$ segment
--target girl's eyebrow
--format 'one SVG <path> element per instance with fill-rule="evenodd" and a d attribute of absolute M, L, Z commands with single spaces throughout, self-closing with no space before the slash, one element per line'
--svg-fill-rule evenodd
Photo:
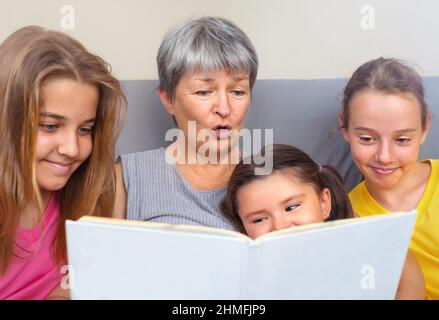
<path fill-rule="evenodd" d="M 254 215 L 260 214 L 264 212 L 264 210 L 258 210 L 256 211 L 247 213 L 244 217 L 245 218 L 247 218 Z"/>
<path fill-rule="evenodd" d="M 50 112 L 40 112 L 39 116 L 40 115 L 42 117 L 48 117 L 53 118 L 57 120 L 66 120 L 67 118 L 58 114 Z M 84 121 L 83 123 L 92 123 L 96 121 L 95 117 Z"/>
<path fill-rule="evenodd" d="M 303 193 L 299 194 L 297 194 L 289 197 L 282 201 L 280 202 L 283 204 L 285 204 L 292 201 L 305 197 L 305 194 Z M 244 217 L 245 218 L 258 214 L 265 212 L 265 210 L 263 209 L 261 210 L 259 210 L 247 213 Z"/>
<path fill-rule="evenodd" d="M 375 132 L 375 130 L 370 128 L 364 127 L 357 127 L 353 129 L 356 131 L 362 131 Z"/>
<path fill-rule="evenodd" d="M 414 132 L 418 130 L 413 128 L 407 128 L 409 129 L 404 129 L 398 130 L 395 132 L 399 133 Z"/>
<path fill-rule="evenodd" d="M 281 202 L 285 204 L 286 203 L 296 200 L 296 199 L 305 197 L 305 194 L 303 193 L 299 194 L 297 194 L 293 196 L 289 197 L 283 201 Z"/>
<path fill-rule="evenodd" d="M 48 112 L 40 112 L 40 116 L 53 118 L 59 120 L 63 120 L 67 119 L 65 117 L 54 113 Z"/>
<path fill-rule="evenodd" d="M 406 129 L 397 130 L 394 132 L 399 133 L 403 133 L 414 132 L 418 130 L 414 128 L 408 128 Z M 358 127 L 353 130 L 360 131 L 376 132 L 375 131 L 375 130 L 369 128 L 363 127 Z"/>

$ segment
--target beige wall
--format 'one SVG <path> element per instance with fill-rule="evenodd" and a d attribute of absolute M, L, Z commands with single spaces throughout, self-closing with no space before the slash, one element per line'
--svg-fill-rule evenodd
<path fill-rule="evenodd" d="M 439 76 L 439 1 L 435 0 L 227 0 L 42 0 L 35 1 L 23 0 L 0 0 L 0 42 L 20 26 L 34 24 L 60 30 L 63 16 L 60 9 L 65 5 L 72 5 L 75 11 L 75 29 L 65 31 L 83 42 L 90 50 L 99 54 L 112 65 L 116 75 L 122 79 L 157 79 L 155 55 L 162 37 L 169 28 L 188 19 L 204 15 L 222 16 L 235 22 L 248 34 L 257 49 L 260 60 L 259 79 L 348 77 L 357 66 L 366 60 L 382 55 L 407 59 L 418 65 L 421 74 Z M 370 12 L 360 13 L 363 5 L 372 5 L 375 10 L 375 30 L 365 30 L 361 27 Z"/>

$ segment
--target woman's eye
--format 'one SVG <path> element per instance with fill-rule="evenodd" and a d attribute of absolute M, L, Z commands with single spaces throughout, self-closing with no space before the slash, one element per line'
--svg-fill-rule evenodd
<path fill-rule="evenodd" d="M 285 208 L 286 213 L 287 212 L 290 212 L 294 210 L 300 206 L 299 204 L 293 204 L 295 205 L 291 205 Z"/>
<path fill-rule="evenodd" d="M 241 97 L 245 95 L 247 93 L 243 90 L 234 90 L 232 91 L 233 95 L 234 95 L 238 97 Z"/>
<path fill-rule="evenodd" d="M 259 217 L 255 219 L 252 221 L 252 223 L 257 224 L 259 224 L 267 220 L 267 217 Z"/>
<path fill-rule="evenodd" d="M 203 97 L 209 96 L 208 95 L 212 92 L 209 90 L 198 90 L 197 92 L 196 90 L 196 95 Z"/>
<path fill-rule="evenodd" d="M 52 132 L 56 131 L 59 127 L 58 125 L 52 124 L 39 124 L 39 128 L 44 131 L 47 132 Z"/>

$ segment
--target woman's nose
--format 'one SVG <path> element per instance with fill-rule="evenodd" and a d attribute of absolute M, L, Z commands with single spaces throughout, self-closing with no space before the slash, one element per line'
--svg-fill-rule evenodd
<path fill-rule="evenodd" d="M 226 118 L 230 115 L 231 111 L 231 108 L 230 103 L 228 97 L 226 93 L 223 93 L 219 94 L 216 106 L 215 112 L 222 118 Z"/>

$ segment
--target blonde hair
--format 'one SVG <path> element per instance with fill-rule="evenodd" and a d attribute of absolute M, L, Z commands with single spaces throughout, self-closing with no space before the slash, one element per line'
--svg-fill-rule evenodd
<path fill-rule="evenodd" d="M 29 26 L 20 29 L 8 37 L 0 46 L 0 229 L 0 274 L 5 273 L 14 253 L 14 241 L 21 215 L 26 204 L 30 202 L 36 204 L 42 217 L 44 209 L 42 204 L 40 191 L 36 181 L 35 160 L 36 137 L 38 130 L 40 108 L 44 103 L 41 89 L 44 83 L 50 79 L 65 78 L 98 86 L 99 96 L 95 126 L 92 132 L 93 147 L 90 155 L 71 176 L 65 186 L 57 192 L 57 200 L 60 210 L 60 218 L 55 242 L 51 248 L 59 263 L 65 258 L 65 219 L 75 220 L 85 214 L 106 216 L 111 214 L 114 205 L 115 181 L 113 170 L 116 140 L 122 128 L 126 111 L 126 100 L 120 84 L 111 74 L 110 66 L 99 57 L 88 52 L 82 44 L 63 33 L 55 31 L 48 31 L 36 26 Z"/>

